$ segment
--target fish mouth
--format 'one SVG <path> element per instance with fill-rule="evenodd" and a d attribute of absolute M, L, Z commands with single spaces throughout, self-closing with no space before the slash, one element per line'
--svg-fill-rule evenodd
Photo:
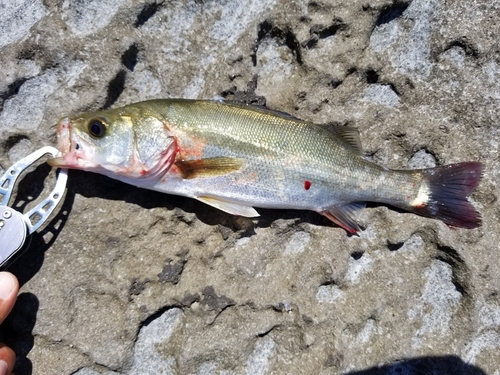
<path fill-rule="evenodd" d="M 69 118 L 62 118 L 57 124 L 57 147 L 60 153 L 55 157 L 48 160 L 47 163 L 52 166 L 61 168 L 64 167 L 69 167 L 67 164 L 65 155 L 70 151 L 71 147 L 71 143 L 70 136 L 71 130 L 69 126 Z"/>
<path fill-rule="evenodd" d="M 84 155 L 88 153 L 89 147 L 85 147 L 84 141 L 78 138 L 71 126 L 69 119 L 67 117 L 60 120 L 57 124 L 57 147 L 60 153 L 55 157 L 50 159 L 46 162 L 51 166 L 59 168 L 66 168 L 81 169 L 89 166 L 87 161 L 84 159 L 89 159 Z"/>

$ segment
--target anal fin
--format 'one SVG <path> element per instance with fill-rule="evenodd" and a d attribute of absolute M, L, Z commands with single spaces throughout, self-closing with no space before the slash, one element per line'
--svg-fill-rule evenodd
<path fill-rule="evenodd" d="M 327 210 L 320 212 L 323 215 L 350 233 L 353 234 L 361 230 L 358 224 L 356 219 L 360 212 L 365 208 L 366 204 L 365 202 L 353 202 L 345 205 L 337 206 L 332 207 Z"/>
<path fill-rule="evenodd" d="M 231 214 L 236 215 L 247 217 L 255 217 L 260 216 L 258 212 L 251 206 L 246 206 L 239 204 L 223 200 L 219 198 L 206 196 L 200 196 L 195 198 L 204 203 L 216 208 L 220 210 Z"/>

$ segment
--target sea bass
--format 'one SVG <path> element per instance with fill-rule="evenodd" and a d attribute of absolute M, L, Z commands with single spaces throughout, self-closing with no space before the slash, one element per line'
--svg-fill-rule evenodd
<path fill-rule="evenodd" d="M 79 169 L 99 173 L 139 187 L 193 198 L 231 214 L 252 217 L 259 215 L 253 207 L 312 210 L 325 216 L 352 234 L 360 230 L 356 217 L 368 201 L 388 204 L 420 215 L 439 219 L 451 226 L 474 228 L 480 225 L 480 215 L 466 199 L 479 183 L 482 173 L 482 164 L 478 162 L 467 162 L 419 170 L 389 170 L 363 158 L 359 134 L 355 128 L 343 126 L 334 127 L 314 124 L 267 108 L 216 101 L 171 99 L 145 101 L 120 108 L 62 118 L 57 125 L 58 148 L 62 154 L 48 161 L 52 166 Z"/>

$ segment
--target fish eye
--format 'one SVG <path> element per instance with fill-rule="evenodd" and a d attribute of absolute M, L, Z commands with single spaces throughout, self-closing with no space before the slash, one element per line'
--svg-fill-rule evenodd
<path fill-rule="evenodd" d="M 106 128 L 105 121 L 101 119 L 97 118 L 89 121 L 88 126 L 88 130 L 90 134 L 94 137 L 98 138 L 102 138 L 105 134 L 106 132 Z"/>

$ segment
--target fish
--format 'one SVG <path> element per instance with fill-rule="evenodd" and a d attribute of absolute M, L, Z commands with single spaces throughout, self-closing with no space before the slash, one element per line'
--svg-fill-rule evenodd
<path fill-rule="evenodd" d="M 449 226 L 472 229 L 481 225 L 481 217 L 468 199 L 483 175 L 483 166 L 480 162 L 470 161 L 424 169 L 406 170 L 391 170 L 364 158 L 358 129 L 347 126 L 327 126 L 301 120 L 291 115 L 262 107 L 215 100 L 155 99 L 132 104 L 119 108 L 81 114 L 59 120 L 57 126 L 57 144 L 60 154 L 48 161 L 51 166 L 84 170 L 101 174 L 141 188 L 193 198 L 225 212 L 246 217 L 259 217 L 256 208 L 311 210 L 323 215 L 353 235 L 361 229 L 357 218 L 368 202 L 386 204 L 415 214 L 440 220 Z"/>

